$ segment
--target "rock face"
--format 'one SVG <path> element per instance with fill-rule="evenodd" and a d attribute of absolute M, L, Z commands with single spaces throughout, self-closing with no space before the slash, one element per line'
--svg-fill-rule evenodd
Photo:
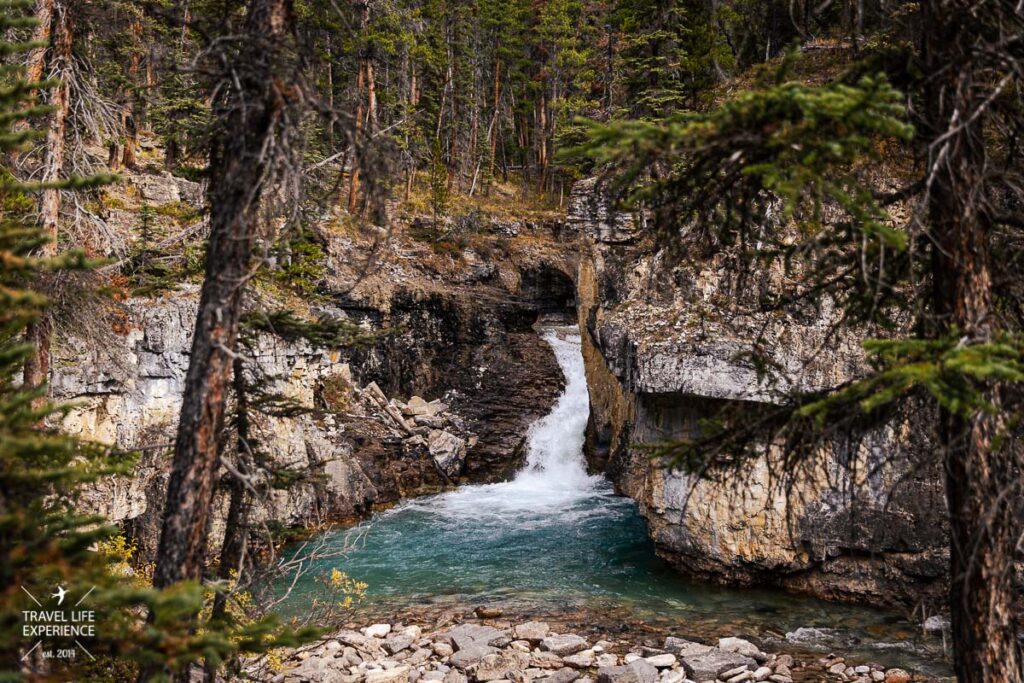
<path fill-rule="evenodd" d="M 308 409 L 304 415 L 259 418 L 259 442 L 281 467 L 310 473 L 276 492 L 257 514 L 289 527 L 352 519 L 407 496 L 433 492 L 464 481 L 497 481 L 512 475 L 522 463 L 529 424 L 547 413 L 562 389 L 563 379 L 552 350 L 533 327 L 540 316 L 560 312 L 572 305 L 574 265 L 556 229 L 547 224 L 524 222 L 515 226 L 516 242 L 495 227 L 493 236 L 476 235 L 474 248 L 441 256 L 399 227 L 382 247 L 371 234 L 323 231 L 328 264 L 315 301 L 287 304 L 309 319 L 323 315 L 346 319 L 373 333 L 372 343 L 345 350 L 320 349 L 264 335 L 251 358 L 278 392 Z M 51 380 L 55 399 L 76 402 L 64 422 L 64 429 L 85 439 L 143 452 L 133 476 L 111 478 L 90 491 L 85 504 L 129 529 L 144 559 L 154 552 L 168 471 L 198 301 L 198 284 L 193 282 L 160 296 L 128 299 L 110 343 L 58 338 Z M 173 176 L 137 173 L 127 179 L 137 195 L 170 207 L 195 207 L 203 200 L 199 186 Z M 496 240 L 505 246 L 501 252 L 489 246 Z M 217 542 L 218 524 L 215 520 L 211 542 Z M 373 267 L 367 267 L 367 254 L 374 254 Z"/>
<path fill-rule="evenodd" d="M 522 465 L 525 432 L 529 424 L 546 414 L 562 389 L 561 374 L 549 345 L 532 329 L 544 304 L 512 297 L 508 292 L 491 284 L 453 285 L 445 291 L 419 292 L 400 289 L 369 315 L 353 306 L 347 310 L 355 318 L 391 332 L 370 347 L 354 351 L 349 361 L 361 379 L 376 381 L 387 394 L 440 396 L 466 420 L 468 429 L 479 436 L 478 444 L 467 453 L 464 474 L 473 481 L 499 481 L 507 478 Z"/>
<path fill-rule="evenodd" d="M 275 489 L 260 509 L 261 517 L 295 527 L 360 516 L 376 505 L 392 502 L 403 496 L 440 490 L 446 483 L 435 462 L 437 457 L 421 434 L 441 434 L 440 441 L 462 444 L 457 455 L 463 458 L 471 436 L 450 423 L 464 421 L 445 412 L 437 418 L 443 429 L 430 429 L 402 419 L 400 411 L 389 404 L 374 384 L 359 390 L 346 363 L 341 362 L 337 353 L 266 336 L 257 344 L 254 361 L 270 379 L 274 390 L 308 409 L 309 413 L 286 417 L 258 416 L 260 446 L 273 455 L 276 465 L 310 473 L 284 489 Z M 91 349 L 75 340 L 65 340 L 56 357 L 53 390 L 55 399 L 75 401 L 62 426 L 72 435 L 129 449 L 145 449 L 133 477 L 112 477 L 88 493 L 87 504 L 113 521 L 126 523 L 146 558 L 155 548 L 167 474 L 169 444 L 173 441 L 190 350 L 190 332 L 197 305 L 196 288 L 187 286 L 157 301 L 138 299 L 126 302 L 131 326 L 116 348 Z M 325 386 L 345 392 L 346 413 L 330 410 L 322 398 Z M 447 462 L 450 472 L 462 464 Z M 382 402 L 398 415 L 385 412 Z"/>
<path fill-rule="evenodd" d="M 775 584 L 829 598 L 903 604 L 941 593 L 945 572 L 944 500 L 936 467 L 927 465 L 931 451 L 927 433 L 912 416 L 895 416 L 888 423 L 866 428 L 860 440 L 824 443 L 792 491 L 781 491 L 772 472 L 782 454 L 775 446 L 721 483 L 699 481 L 661 466 L 635 445 L 694 434 L 701 421 L 726 407 L 748 410 L 752 419 L 777 402 L 778 389 L 825 389 L 857 375 L 864 362 L 857 338 L 830 336 L 831 308 L 770 310 L 759 303 L 769 295 L 795 286 L 781 271 L 752 272 L 741 282 L 727 255 L 692 256 L 669 268 L 639 228 L 643 220 L 615 213 L 593 180 L 578 183 L 573 192 L 568 223 L 579 232 L 578 309 L 592 410 L 587 436 L 587 456 L 592 468 L 607 472 L 620 491 L 636 499 L 660 554 L 684 573 L 720 582 Z M 783 373 L 782 386 L 768 387 L 744 355 L 755 341 Z M 843 464 L 856 464 L 855 476 Z"/>

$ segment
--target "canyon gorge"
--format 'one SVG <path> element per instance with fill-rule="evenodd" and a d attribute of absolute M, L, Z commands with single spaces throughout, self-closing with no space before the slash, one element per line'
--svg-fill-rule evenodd
<path fill-rule="evenodd" d="M 518 541 L 513 556 L 591 557 L 615 537 L 638 558 L 657 555 L 665 565 L 615 577 L 620 558 L 606 558 L 609 596 L 663 583 L 661 599 L 677 590 L 688 605 L 695 595 L 669 574 L 712 584 L 780 589 L 817 598 L 885 607 L 938 624 L 946 561 L 941 492 L 936 471 L 915 471 L 913 454 L 891 455 L 930 447 L 924 434 L 898 419 L 871 429 L 861 441 L 827 445 L 822 466 L 793 489 L 781 489 L 766 457 L 725 481 L 700 481 L 651 458 L 644 446 L 689 433 L 722 402 L 740 402 L 754 410 L 773 399 L 741 352 L 766 324 L 777 345 L 772 351 L 798 384 L 829 386 L 848 378 L 862 361 L 856 339 L 828 339 L 828 311 L 760 314 L 755 299 L 733 296 L 736 285 L 728 263 L 716 258 L 667 271 L 636 228 L 642 216 L 619 212 L 595 179 L 576 183 L 564 217 L 474 216 L 473 242 L 452 256 L 410 237 L 408 226 L 397 226 L 368 266 L 375 236 L 335 233 L 327 244 L 328 270 L 305 314 L 344 318 L 366 332 L 367 339 L 349 348 L 320 348 L 264 330 L 252 346 L 253 361 L 272 388 L 307 408 L 300 415 L 259 417 L 260 443 L 281 468 L 302 474 L 257 502 L 259 521 L 294 529 L 343 528 L 399 505 L 386 530 L 416 511 L 402 501 L 464 490 L 466 517 L 451 540 L 442 528 L 414 526 L 413 555 L 403 555 L 386 539 L 372 562 L 358 552 L 340 567 L 392 594 L 388 609 L 413 608 L 402 572 L 430 584 L 458 585 L 458 561 L 441 577 L 416 573 L 428 545 L 489 548 L 509 520 L 538 518 L 537 524 L 573 529 L 575 514 L 601 526 L 567 554 L 541 537 Z M 144 560 L 155 553 L 168 466 L 163 445 L 173 440 L 197 300 L 196 288 L 187 284 L 157 296 L 129 299 L 126 325 L 112 347 L 68 339 L 58 351 L 53 395 L 72 404 L 62 428 L 80 437 L 143 453 L 132 475 L 110 477 L 89 491 L 86 504 L 121 525 Z M 466 560 L 464 570 L 494 575 L 489 589 L 451 588 L 463 603 L 493 600 L 501 594 L 528 613 L 553 608 L 509 576 Z M 816 608 L 795 602 L 792 618 L 743 619 L 835 647 L 854 647 L 826 629 L 811 637 L 799 617 Z M 546 437 L 567 465 L 531 464 L 538 425 L 552 417 L 563 427 Z M 184 181 L 165 175 L 135 181 L 149 196 L 169 198 Z M 550 329 L 573 335 L 578 362 L 555 357 Z M 211 543 L 219 540 L 227 511 L 226 493 L 221 493 Z M 698 605 L 703 614 L 730 610 L 728 594 Z M 565 586 L 559 606 L 593 606 Z M 852 481 L 842 458 L 862 460 L 863 480 Z M 576 395 L 576 412 L 559 417 L 556 403 Z M 558 586 L 557 572 L 536 574 L 548 590 Z M 776 598 L 738 598 L 742 614 L 757 601 Z M 379 574 L 376 563 L 397 563 L 390 574 Z M 372 521 L 366 543 L 372 550 L 376 532 Z M 778 286 L 767 272 L 760 287 Z M 301 610 L 302 591 L 289 602 Z"/>

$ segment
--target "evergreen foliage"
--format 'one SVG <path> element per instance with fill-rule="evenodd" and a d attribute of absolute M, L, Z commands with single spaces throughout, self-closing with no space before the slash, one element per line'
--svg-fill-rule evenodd
<path fill-rule="evenodd" d="M 614 184 L 626 197 L 629 206 L 651 211 L 661 244 L 678 256 L 687 251 L 736 250 L 747 265 L 779 259 L 801 268 L 810 287 L 791 298 L 839 298 L 851 317 L 863 322 L 890 323 L 904 297 L 895 276 L 906 275 L 908 235 L 894 224 L 862 175 L 872 161 L 879 161 L 883 145 L 907 142 L 913 134 L 897 91 L 881 76 L 865 76 L 852 85 L 840 82 L 813 87 L 785 79 L 785 64 L 777 75 L 778 84 L 742 92 L 708 113 L 680 113 L 661 122 L 634 120 L 592 125 L 590 141 L 570 153 L 586 155 L 605 170 L 614 170 Z"/>
<path fill-rule="evenodd" d="M 46 601 L 58 585 L 77 599 L 88 594 L 87 607 L 97 612 L 97 635 L 85 644 L 89 651 L 76 651 L 80 661 L 95 657 L 100 670 L 114 666 L 112 656 L 123 662 L 174 668 L 202 657 L 217 664 L 233 653 L 293 643 L 311 633 L 281 630 L 273 619 L 192 633 L 181 618 L 212 597 L 200 584 L 187 582 L 162 591 L 128 585 L 112 571 L 107 557 L 95 548 L 118 533 L 101 516 L 79 513 L 77 495 L 83 485 L 110 475 L 129 472 L 135 458 L 102 446 L 80 442 L 58 431 L 62 407 L 37 400 L 46 397 L 46 386 L 26 388 L 19 383 L 20 370 L 33 349 L 22 340 L 25 327 L 45 314 L 47 299 L 35 291 L 32 284 L 40 273 L 90 267 L 80 251 L 69 251 L 52 260 L 34 257 L 44 240 L 41 230 L 25 223 L 28 193 L 41 189 L 40 183 L 23 183 L 7 172 L 0 178 L 0 197 L 5 208 L 0 224 L 0 578 L 3 588 L 0 598 L 0 680 L 20 680 L 31 670 L 55 677 L 65 676 L 60 659 L 41 663 L 41 652 L 28 653 L 35 643 L 22 635 L 22 611 L 35 607 L 26 592 Z M 0 154 L 18 150 L 40 134 L 36 129 L 14 130 L 15 123 L 46 111 L 34 102 L 32 94 L 51 85 L 23 81 L 21 67 L 7 62 L 0 69 Z M 0 35 L 33 25 L 26 15 L 32 4 L 23 0 L 4 0 L 0 5 Z M 89 187 L 105 179 L 62 180 L 60 187 L 70 190 Z M 2 42 L 0 54 L 23 54 L 31 45 Z M 158 618 L 148 623 L 142 622 L 140 608 L 152 609 Z M 73 610 L 73 600 L 58 607 L 47 603 L 45 609 Z"/>
<path fill-rule="evenodd" d="M 1013 574 L 1020 557 L 1022 467 L 1019 414 L 1024 373 L 1020 319 L 1000 307 L 1015 296 L 1005 281 L 993 280 L 999 247 L 1018 259 L 1020 221 L 1010 217 L 1021 202 L 1019 149 L 1021 66 L 1024 56 L 1015 46 L 1024 24 L 1019 6 L 1009 2 L 984 3 L 923 1 L 862 17 L 852 3 L 847 18 L 856 26 L 869 19 L 881 28 L 847 72 L 810 84 L 787 80 L 784 68 L 776 84 L 734 94 L 706 113 L 676 115 L 658 123 L 624 121 L 592 126 L 592 140 L 578 150 L 613 175 L 632 209 L 649 212 L 662 246 L 676 264 L 690 249 L 769 267 L 782 265 L 804 288 L 759 303 L 764 311 L 811 302 L 813 315 L 830 321 L 833 333 L 870 337 L 864 346 L 870 366 L 842 386 L 811 392 L 792 385 L 755 339 L 747 359 L 775 389 L 774 404 L 753 409 L 729 404 L 692 437 L 661 443 L 652 454 L 701 477 L 721 477 L 778 446 L 775 474 L 786 492 L 799 480 L 812 481 L 827 443 L 846 443 L 909 408 L 925 406 L 916 423 L 930 423 L 938 448 L 929 467 L 944 471 L 950 533 L 950 600 L 956 673 L 960 681 L 1022 680 L 1019 640 L 1019 586 Z M 882 186 L 871 164 L 886 162 L 890 152 L 919 160 L 897 190 Z M 811 19 L 832 27 L 841 17 L 809 14 L 805 5 L 801 32 L 811 33 Z M 906 92 L 901 95 L 877 69 L 881 64 Z M 807 51 L 836 49 L 833 43 L 806 46 Z M 1006 178 L 989 173 L 994 165 L 1006 170 Z M 854 55 L 861 35 L 850 35 Z"/>

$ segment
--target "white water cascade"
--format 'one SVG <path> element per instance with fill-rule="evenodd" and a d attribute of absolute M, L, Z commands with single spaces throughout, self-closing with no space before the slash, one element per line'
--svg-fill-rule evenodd
<path fill-rule="evenodd" d="M 587 475 L 583 453 L 584 433 L 589 414 L 589 399 L 578 333 L 570 328 L 559 328 L 547 332 L 544 337 L 553 349 L 566 381 L 565 389 L 551 412 L 532 425 L 528 438 L 528 450 L 525 467 L 511 481 L 487 485 L 468 486 L 422 502 L 438 512 L 453 516 L 483 517 L 497 515 L 507 518 L 516 514 L 542 515 L 568 508 L 584 499 L 599 495 L 599 490 L 606 482 L 602 477 Z"/>

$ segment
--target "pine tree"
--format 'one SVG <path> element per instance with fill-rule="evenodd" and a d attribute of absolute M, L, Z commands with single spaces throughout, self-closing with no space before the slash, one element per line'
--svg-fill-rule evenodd
<path fill-rule="evenodd" d="M 622 100 L 629 117 L 659 119 L 683 110 L 699 108 L 701 97 L 732 63 L 733 59 L 713 23 L 714 18 L 706 3 L 692 0 L 643 0 L 619 2 L 613 14 L 615 23 L 622 36 L 622 47 L 618 53 L 616 70 L 620 84 Z"/>
<path fill-rule="evenodd" d="M 1016 295 L 994 279 L 997 245 L 1013 249 L 1021 222 L 1012 215 L 1022 198 L 1016 137 L 1022 117 L 1019 102 L 1001 95 L 1021 86 L 1024 57 L 1013 45 L 1024 30 L 1024 19 L 1014 3 L 935 2 L 917 5 L 918 13 L 897 14 L 885 28 L 883 48 L 835 82 L 811 86 L 787 80 L 784 67 L 775 83 L 736 95 L 708 113 L 676 115 L 659 124 L 631 121 L 594 127 L 592 140 L 582 151 L 611 170 L 634 203 L 653 211 L 661 243 L 676 253 L 733 253 L 749 264 L 766 261 L 798 266 L 799 279 L 806 285 L 773 304 L 834 301 L 840 308 L 839 326 L 895 336 L 865 342 L 872 369 L 862 377 L 834 390 L 811 394 L 791 390 L 780 400 L 783 407 L 754 421 L 735 408 L 725 411 L 694 439 L 664 444 L 656 452 L 692 472 L 720 472 L 757 455 L 765 442 L 785 444 L 782 478 L 791 483 L 813 459 L 823 438 L 853 434 L 912 401 L 930 402 L 939 418 L 934 426 L 942 448 L 935 455 L 944 472 L 951 533 L 950 605 L 956 670 L 959 681 L 1022 681 L 1014 571 L 1020 556 L 1024 460 L 1016 420 L 1024 375 L 1024 343 L 1019 320 L 999 309 Z M 867 168 L 883 162 L 882 149 L 899 149 L 927 160 L 920 175 L 895 192 L 876 187 Z M 886 62 L 910 91 L 902 96 L 880 75 L 856 76 Z M 902 223 L 887 209 L 892 203 L 909 200 L 912 216 Z M 889 40 L 907 50 L 913 36 L 921 46 L 889 62 Z M 915 103 L 917 130 L 911 129 L 905 101 Z M 985 170 L 997 166 L 1008 170 L 1006 181 Z M 762 360 L 759 366 L 769 375 L 778 373 Z M 771 219 L 780 202 L 783 220 Z"/>

